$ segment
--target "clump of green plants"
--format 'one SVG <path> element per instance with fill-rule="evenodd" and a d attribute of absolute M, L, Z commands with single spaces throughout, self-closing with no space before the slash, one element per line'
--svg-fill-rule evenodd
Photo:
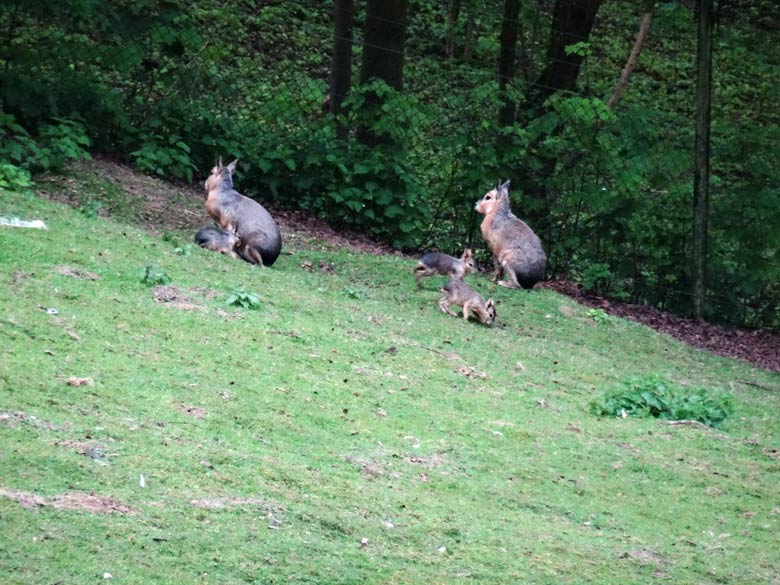
<path fill-rule="evenodd" d="M 649 376 L 628 378 L 606 389 L 603 394 L 592 399 L 589 406 L 592 413 L 598 416 L 610 416 L 625 417 L 629 416 L 652 417 L 671 420 L 693 420 L 712 427 L 719 427 L 733 411 L 731 395 L 710 388 L 680 386 L 654 374 Z"/>
<path fill-rule="evenodd" d="M 235 306 L 252 310 L 260 308 L 261 304 L 259 296 L 242 288 L 233 289 L 226 300 L 226 304 L 230 306 Z"/>
<path fill-rule="evenodd" d="M 598 324 L 604 324 L 609 322 L 609 315 L 602 309 L 589 309 L 586 314 L 591 319 Z"/>
<path fill-rule="evenodd" d="M 90 159 L 87 149 L 91 144 L 84 127 L 79 121 L 56 117 L 45 123 L 41 123 L 38 127 L 36 135 L 32 135 L 17 121 L 15 117 L 0 110 L 0 161 L 0 187 L 17 190 L 23 190 L 32 186 L 32 173 L 42 171 L 60 171 L 68 160 Z"/>
<path fill-rule="evenodd" d="M 144 265 L 139 271 L 138 275 L 141 282 L 149 286 L 162 285 L 170 284 L 171 279 L 167 273 L 162 268 L 152 265 Z"/>

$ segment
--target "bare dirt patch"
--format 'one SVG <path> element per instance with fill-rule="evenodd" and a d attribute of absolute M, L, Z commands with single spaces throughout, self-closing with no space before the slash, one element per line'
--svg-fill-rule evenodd
<path fill-rule="evenodd" d="M 619 302 L 588 293 L 575 283 L 564 281 L 549 281 L 540 286 L 568 296 L 587 306 L 604 310 L 608 314 L 631 320 L 645 325 L 690 345 L 722 356 L 740 359 L 759 367 L 780 373 L 780 335 L 766 330 L 753 330 L 741 328 L 729 328 L 668 313 L 653 307 Z"/>
<path fill-rule="evenodd" d="M 205 408 L 195 406 L 191 406 L 181 403 L 177 406 L 177 410 L 182 413 L 197 419 L 203 419 L 208 412 Z"/>
<path fill-rule="evenodd" d="M 64 447 L 72 450 L 81 455 L 86 456 L 99 463 L 103 464 L 107 464 L 107 454 L 105 448 L 100 446 L 84 442 L 65 439 L 53 442 L 52 445 Z"/>
<path fill-rule="evenodd" d="M 253 507 L 262 509 L 267 511 L 280 513 L 284 511 L 283 507 L 275 502 L 260 498 L 250 498 L 212 498 L 194 499 L 190 501 L 190 504 L 198 508 L 214 510 L 237 507 Z"/>
<path fill-rule="evenodd" d="M 95 273 L 87 270 L 65 265 L 61 265 L 53 268 L 54 272 L 64 276 L 69 277 L 94 281 L 98 280 L 102 277 Z"/>
<path fill-rule="evenodd" d="M 48 497 L 40 496 L 34 493 L 0 487 L 0 496 L 13 500 L 26 508 L 50 507 L 56 509 L 82 511 L 97 514 L 129 514 L 138 511 L 133 508 L 124 504 L 113 498 L 85 492 L 70 492 L 66 494 Z"/>
<path fill-rule="evenodd" d="M 444 465 L 447 461 L 446 454 L 442 453 L 434 453 L 427 456 L 409 456 L 405 458 L 405 461 L 412 464 L 423 466 L 430 469 Z"/>
<path fill-rule="evenodd" d="M 41 419 L 33 415 L 29 415 L 20 411 L 0 411 L 0 424 L 4 424 L 12 428 L 18 427 L 22 424 L 26 424 L 38 428 L 55 431 L 60 430 L 69 430 L 73 425 L 69 422 L 57 424 Z"/>
<path fill-rule="evenodd" d="M 203 310 L 205 307 L 194 300 L 193 295 L 202 298 L 200 299 L 210 300 L 216 297 L 219 293 L 216 291 L 202 287 L 183 288 L 170 285 L 159 285 L 154 287 L 153 292 L 156 301 L 165 304 L 184 310 Z"/>

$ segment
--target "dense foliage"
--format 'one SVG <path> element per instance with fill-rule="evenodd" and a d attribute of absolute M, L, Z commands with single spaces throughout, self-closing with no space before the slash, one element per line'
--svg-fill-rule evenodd
<path fill-rule="evenodd" d="M 648 375 L 643 377 L 633 377 L 611 386 L 590 402 L 590 411 L 599 416 L 623 417 L 634 416 L 683 421 L 694 421 L 714 427 L 720 426 L 733 411 L 733 399 L 729 394 L 705 388 L 699 388 L 677 385 L 657 375 Z"/>
<path fill-rule="evenodd" d="M 525 111 L 526 98 L 544 62 L 552 6 L 548 1 L 522 3 L 517 75 L 508 90 L 518 109 L 516 124 L 499 127 L 496 69 L 503 2 L 463 0 L 457 22 L 447 25 L 447 3 L 410 2 L 403 90 L 397 91 L 379 82 L 351 89 L 338 120 L 324 111 L 332 45 L 331 2 L 311 0 L 224 3 L 213 0 L 65 0 L 55 5 L 38 0 L 0 0 L 1 51 L 0 185 L 27 187 L 30 173 L 59 166 L 65 159 L 83 156 L 85 147 L 119 156 L 152 173 L 193 182 L 220 156 L 241 158 L 239 186 L 249 194 L 304 209 L 342 225 L 381 237 L 404 249 L 437 247 L 453 252 L 480 241 L 472 203 L 500 178 L 513 178 L 513 208 L 539 232 L 550 255 L 550 276 L 573 278 L 599 292 L 682 311 L 689 309 L 695 18 L 687 3 L 658 2 L 648 41 L 625 96 L 613 111 L 606 104 L 635 37 L 639 14 L 635 1 L 605 0 L 590 38 L 577 40 L 570 48 L 585 57 L 576 92 L 553 95 L 543 111 Z M 779 326 L 780 164 L 774 148 L 780 136 L 775 102 L 780 88 L 775 77 L 780 55 L 778 8 L 763 0 L 742 0 L 722 5 L 716 35 L 712 196 L 707 317 L 752 325 Z M 386 140 L 368 147 L 353 134 L 337 139 L 337 122 L 348 128 L 368 127 Z M 356 2 L 353 68 L 359 69 L 363 3 Z M 380 105 L 365 97 L 370 92 L 384 97 Z"/>

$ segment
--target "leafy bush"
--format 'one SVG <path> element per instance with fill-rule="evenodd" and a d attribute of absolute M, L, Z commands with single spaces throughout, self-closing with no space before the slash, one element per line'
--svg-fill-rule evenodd
<path fill-rule="evenodd" d="M 237 288 L 233 290 L 225 301 L 227 305 L 240 307 L 246 309 L 256 309 L 260 308 L 261 304 L 259 296 L 242 288 Z"/>
<path fill-rule="evenodd" d="M 140 281 L 148 286 L 165 285 L 170 283 L 171 279 L 163 269 L 157 266 L 151 265 L 144 265 L 139 271 L 138 276 Z"/>
<path fill-rule="evenodd" d="M 66 161 L 90 158 L 86 149 L 90 144 L 84 126 L 78 121 L 62 118 L 52 118 L 50 122 L 41 124 L 35 137 L 16 121 L 15 116 L 0 111 L 0 160 L 4 160 L 0 167 L 0 187 L 11 189 L 25 189 L 32 185 L 31 173 L 37 171 L 60 170 Z"/>
<path fill-rule="evenodd" d="M 144 141 L 140 149 L 133 151 L 131 155 L 139 169 L 168 178 L 185 179 L 191 183 L 196 166 L 191 159 L 189 146 L 176 135 L 167 136 L 167 140 L 160 136 L 156 135 Z"/>
<path fill-rule="evenodd" d="M 696 388 L 676 385 L 661 377 L 652 375 L 627 379 L 609 388 L 600 396 L 594 398 L 589 405 L 590 411 L 597 416 L 614 416 L 621 417 L 630 416 L 653 417 L 674 420 L 694 420 L 713 427 L 719 427 L 732 412 L 732 396 L 706 388 Z"/>

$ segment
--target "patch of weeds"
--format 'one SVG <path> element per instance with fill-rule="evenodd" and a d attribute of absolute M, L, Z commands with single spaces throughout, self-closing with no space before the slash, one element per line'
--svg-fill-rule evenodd
<path fill-rule="evenodd" d="M 173 253 L 180 256 L 188 256 L 192 253 L 193 245 L 187 244 L 182 246 L 178 246 L 174 248 Z"/>
<path fill-rule="evenodd" d="M 81 213 L 86 217 L 92 219 L 99 217 L 99 213 L 103 206 L 99 201 L 93 200 L 88 200 L 83 202 L 80 208 Z"/>
<path fill-rule="evenodd" d="M 586 314 L 591 319 L 598 324 L 604 324 L 609 322 L 609 315 L 602 309 L 598 309 L 594 308 L 588 310 Z"/>
<path fill-rule="evenodd" d="M 232 289 L 230 294 L 226 300 L 226 304 L 230 306 L 236 306 L 248 309 L 258 309 L 261 305 L 259 296 L 242 288 Z"/>
<path fill-rule="evenodd" d="M 344 287 L 344 294 L 349 298 L 358 300 L 365 299 L 368 295 L 365 289 L 354 287 Z"/>
<path fill-rule="evenodd" d="M 713 427 L 719 427 L 732 412 L 732 398 L 729 394 L 711 389 L 698 387 L 685 387 L 674 384 L 659 376 L 649 376 L 628 378 L 609 388 L 600 396 L 593 399 L 589 405 L 591 412 L 598 416 L 612 416 L 625 417 L 630 415 L 645 417 L 650 416 L 663 419 L 676 420 L 694 420 Z"/>
<path fill-rule="evenodd" d="M 179 239 L 175 233 L 169 231 L 165 231 L 161 237 L 162 241 L 169 243 L 175 247 L 179 246 Z"/>
<path fill-rule="evenodd" d="M 152 265 L 144 265 L 139 271 L 138 276 L 140 281 L 148 286 L 165 285 L 170 283 L 171 279 L 164 270 L 159 267 Z"/>

